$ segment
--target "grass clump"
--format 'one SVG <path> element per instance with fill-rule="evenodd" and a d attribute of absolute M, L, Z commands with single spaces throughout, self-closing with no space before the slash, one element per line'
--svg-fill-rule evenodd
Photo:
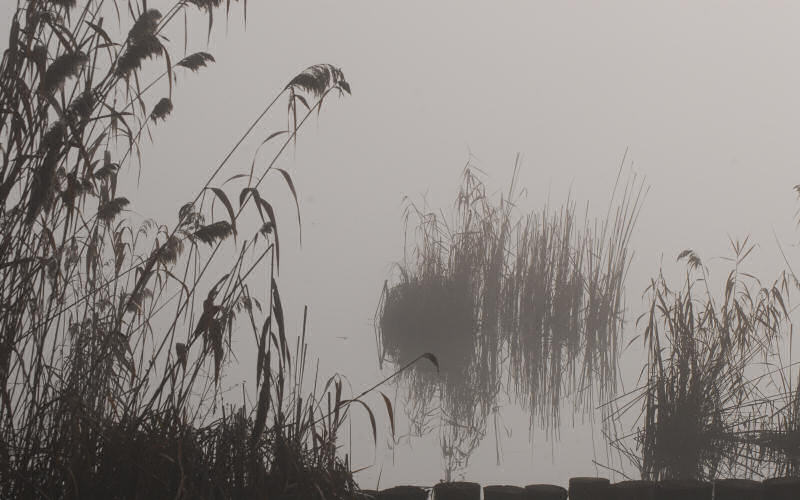
<path fill-rule="evenodd" d="M 519 216 L 517 206 L 516 171 L 507 196 L 493 199 L 470 164 L 465 168 L 452 219 L 447 221 L 437 213 L 424 211 L 410 203 L 405 216 L 407 229 L 412 216 L 417 222 L 411 260 L 399 266 L 397 283 L 385 285 L 376 320 L 381 355 L 398 364 L 420 352 L 434 352 L 443 368 L 440 379 L 414 370 L 407 374 L 411 410 L 430 418 L 434 396 L 444 420 L 442 446 L 449 458 L 457 454 L 465 458 L 456 461 L 461 467 L 485 434 L 486 419 L 497 406 L 498 395 L 505 393 L 531 410 L 531 419 L 555 434 L 560 424 L 559 404 L 568 395 L 576 396 L 576 407 L 590 411 L 595 387 L 604 398 L 615 391 L 616 367 L 624 308 L 622 290 L 630 258 L 628 246 L 644 194 L 642 184 L 633 178 L 615 191 L 605 220 L 577 222 L 574 202 L 568 201 L 558 211 L 544 210 Z"/>
<path fill-rule="evenodd" d="M 779 345 L 790 322 L 786 303 L 790 285 L 785 275 L 768 287 L 743 269 L 743 262 L 754 248 L 745 242 L 732 242 L 732 266 L 720 295 L 712 294 L 707 268 L 691 249 L 681 253 L 679 259 L 688 262 L 683 287 L 671 288 L 662 274 L 648 288 L 650 308 L 640 319 L 644 326 L 642 338 L 647 350 L 647 361 L 643 371 L 644 380 L 640 387 L 626 396 L 627 401 L 609 417 L 617 419 L 626 413 L 641 408 L 635 431 L 631 436 L 618 437 L 611 442 L 635 464 L 644 479 L 712 479 L 723 476 L 768 476 L 776 472 L 774 468 L 780 461 L 773 455 L 787 440 L 771 442 L 767 429 L 783 411 L 772 411 L 775 385 L 763 375 L 758 375 L 758 369 L 766 365 L 770 374 L 779 356 Z M 778 373 L 786 368 L 779 362 Z M 632 436 L 633 444 L 625 443 Z"/>
<path fill-rule="evenodd" d="M 108 2 L 92 0 L 48 2 L 21 0 L 10 21 L 9 44 L 0 63 L 0 442 L 0 495 L 4 498 L 248 498 L 289 494 L 302 498 L 349 498 L 356 491 L 347 457 L 337 453 L 338 432 L 358 398 L 345 398 L 340 378 L 333 377 L 319 390 L 305 390 L 306 325 L 294 341 L 287 330 L 276 276 L 280 260 L 277 219 L 271 203 L 261 195 L 268 173 L 279 174 L 297 200 L 290 173 L 274 165 L 330 93 L 350 93 L 342 71 L 330 65 L 312 66 L 289 83 L 261 113 L 190 199 L 176 207 L 176 220 L 171 226 L 150 221 L 134 222 L 118 174 L 137 160 L 141 171 L 140 145 L 143 134 L 153 136 L 157 121 L 180 111 L 172 105 L 175 71 L 196 71 L 215 60 L 206 51 L 186 56 L 173 66 L 166 34 L 173 20 L 199 6 L 209 17 L 209 31 L 219 2 L 177 2 L 162 15 L 142 1 Z M 239 185 L 239 205 L 235 207 L 226 191 L 211 184 L 281 97 L 289 102 L 291 128 L 269 135 L 265 141 L 282 136 L 265 168 L 234 175 L 229 186 Z M 251 333 L 257 356 L 254 398 L 243 390 L 241 404 L 233 407 L 223 388 L 225 369 L 235 358 L 233 346 L 242 331 Z M 114 16 L 121 28 L 116 32 L 103 19 Z"/>
<path fill-rule="evenodd" d="M 476 321 L 473 295 L 469 283 L 464 282 L 465 278 L 413 277 L 387 290 L 384 307 L 386 311 L 381 320 L 385 333 L 383 347 L 385 354 L 399 364 L 404 364 L 420 354 L 432 351 L 441 346 L 437 343 L 438 332 L 448 331 L 464 332 L 472 329 Z M 453 367 L 462 366 L 468 362 L 474 349 L 471 335 L 459 335 L 445 352 L 441 352 L 438 357 L 439 361 L 449 373 Z"/>

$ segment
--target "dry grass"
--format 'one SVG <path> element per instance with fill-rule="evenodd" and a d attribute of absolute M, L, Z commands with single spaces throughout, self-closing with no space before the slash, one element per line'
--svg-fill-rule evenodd
<path fill-rule="evenodd" d="M 410 202 L 406 214 L 406 227 L 416 219 L 413 249 L 395 284 L 385 286 L 376 320 L 381 355 L 398 364 L 422 352 L 435 352 L 442 368 L 441 378 L 416 370 L 407 373 L 410 415 L 419 430 L 432 428 L 423 423 L 438 416 L 446 473 L 464 466 L 485 433 L 486 421 L 497 405 L 497 396 L 503 391 L 530 409 L 532 426 L 535 421 L 555 434 L 560 424 L 560 401 L 574 395 L 578 409 L 591 411 L 596 389 L 603 398 L 614 394 L 620 330 L 623 319 L 622 289 L 630 258 L 628 246 L 644 192 L 636 177 L 615 189 L 606 219 L 578 224 L 574 203 L 569 201 L 557 211 L 546 209 L 519 217 L 516 205 L 518 193 L 513 181 L 507 196 L 495 200 L 488 196 L 479 175 L 467 165 L 451 221 L 436 213 L 425 211 Z"/>
<path fill-rule="evenodd" d="M 786 307 L 790 285 L 785 276 L 767 287 L 743 269 L 744 261 L 754 247 L 732 241 L 732 266 L 720 295 L 713 294 L 708 284 L 709 274 L 698 255 L 688 249 L 678 257 L 688 263 L 683 287 L 671 288 L 661 274 L 649 286 L 650 310 L 639 319 L 644 326 L 642 337 L 648 352 L 643 384 L 629 395 L 609 417 L 616 420 L 639 407 L 641 411 L 633 435 L 622 437 L 618 429 L 612 443 L 637 466 L 644 479 L 711 479 L 719 477 L 768 476 L 787 473 L 793 467 L 785 467 L 793 452 L 787 453 L 796 425 L 796 397 L 792 394 L 788 405 L 778 410 L 773 393 L 776 386 L 762 373 L 764 365 L 771 374 L 777 360 L 778 368 L 774 373 L 785 373 L 778 348 L 789 325 L 789 315 Z"/>
<path fill-rule="evenodd" d="M 279 263 L 278 228 L 273 207 L 259 192 L 271 170 L 296 194 L 290 174 L 273 166 L 327 96 L 351 91 L 341 71 L 330 65 L 313 66 L 293 79 L 261 113 L 190 200 L 181 205 L 172 227 L 150 221 L 137 225 L 128 218 L 129 200 L 119 192 L 118 173 L 138 161 L 141 135 L 153 136 L 156 121 L 169 118 L 176 71 L 197 71 L 215 60 L 206 51 L 187 55 L 174 66 L 165 30 L 187 10 L 201 8 L 208 15 L 210 31 L 220 1 L 177 1 L 163 15 L 142 1 L 21 1 L 10 23 L 10 42 L 0 65 L 0 383 L 0 497 L 9 498 L 238 498 L 289 493 L 305 498 L 345 498 L 355 490 L 346 457 L 336 453 L 337 432 L 360 397 L 345 399 L 338 377 L 310 392 L 303 388 L 306 353 L 304 330 L 294 341 L 287 330 L 275 273 Z M 288 100 L 290 129 L 267 136 L 283 138 L 265 169 L 233 176 L 242 186 L 236 207 L 223 189 L 211 186 L 237 150 L 281 99 Z M 256 397 L 235 408 L 223 403 L 222 377 L 226 366 L 234 361 L 233 338 L 250 329 L 258 356 Z M 272 284 L 259 293 L 252 283 L 258 273 Z M 214 204 L 225 209 L 215 221 L 207 215 Z"/>

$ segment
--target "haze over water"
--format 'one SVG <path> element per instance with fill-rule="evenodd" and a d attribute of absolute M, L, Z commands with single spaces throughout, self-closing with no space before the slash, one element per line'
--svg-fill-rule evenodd
<path fill-rule="evenodd" d="M 641 294 L 662 263 L 667 274 L 681 276 L 674 257 L 691 247 L 714 267 L 713 257 L 729 255 L 729 238 L 749 237 L 758 245 L 747 267 L 769 281 L 785 266 L 775 239 L 781 242 L 791 264 L 800 267 L 794 186 L 800 181 L 800 64 L 800 5 L 790 2 L 673 2 L 657 5 L 634 2 L 571 3 L 519 2 L 248 2 L 248 29 L 233 15 L 226 34 L 220 22 L 207 49 L 218 61 L 200 77 L 183 78 L 174 111 L 155 144 L 145 150 L 142 182 L 130 201 L 141 216 L 172 222 L 179 206 L 192 195 L 261 108 L 297 73 L 313 63 L 326 62 L 340 66 L 354 89 L 352 97 L 328 100 L 317 123 L 300 134 L 295 152 L 280 162 L 295 178 L 303 221 L 302 248 L 298 241 L 292 201 L 284 185 L 274 182 L 270 194 L 282 223 L 281 290 L 289 323 L 299 332 L 304 304 L 309 306 L 311 357 L 320 357 L 319 372 L 323 380 L 336 371 L 346 376 L 356 394 L 390 372 L 379 370 L 372 321 L 384 281 L 392 277 L 392 264 L 403 257 L 403 196 L 450 211 L 463 168 L 468 160 L 485 172 L 490 192 L 506 191 L 517 152 L 523 156 L 519 182 L 528 192 L 521 204 L 525 211 L 543 206 L 548 198 L 557 207 L 570 195 L 581 207 L 589 201 L 591 214 L 603 216 L 623 154 L 628 150 L 626 168 L 645 176 L 651 188 L 631 244 L 636 254 L 626 284 L 627 310 L 626 341 L 638 334 L 634 321 L 644 310 Z M 483 484 L 548 482 L 565 485 L 570 476 L 611 474 L 591 462 L 608 462 L 599 426 L 571 420 L 566 404 L 560 440 L 547 442 L 541 430 L 529 441 L 527 413 L 513 406 L 502 409 L 501 464 L 497 465 L 493 429 L 462 475 Z M 353 466 L 361 485 L 432 484 L 443 477 L 437 438 L 404 440 L 390 451 L 388 421 L 378 394 L 369 399 L 379 423 L 378 444 L 374 447 L 366 416 L 355 411 L 352 440 Z M 253 374 L 252 339 L 242 336 L 241 367 L 229 368 L 229 386 Z M 643 359 L 636 346 L 622 357 L 624 386 L 633 387 Z M 239 170 L 248 168 L 258 141 L 236 157 Z M 196 49 L 205 37 L 203 22 L 193 35 Z M 284 125 L 279 121 L 263 128 L 262 137 Z M 397 435 L 407 432 L 406 421 L 398 419 Z M 136 172 L 129 172 L 127 182 L 136 182 Z"/>
<path fill-rule="evenodd" d="M 403 196 L 408 196 L 448 212 L 454 201 L 462 169 L 469 159 L 486 173 L 490 191 L 506 191 L 517 152 L 522 154 L 520 184 L 526 188 L 525 210 L 563 202 L 570 193 L 580 206 L 589 201 L 591 214 L 603 216 L 625 148 L 631 165 L 652 186 L 631 245 L 636 253 L 626 285 L 628 310 L 626 340 L 638 333 L 632 323 L 643 311 L 642 292 L 663 261 L 666 272 L 682 273 L 674 258 L 683 249 L 692 248 L 705 259 L 729 254 L 728 237 L 751 237 L 758 245 L 749 267 L 771 280 L 783 264 L 773 237 L 773 229 L 792 255 L 796 204 L 792 186 L 797 183 L 800 67 L 791 63 L 800 47 L 800 8 L 789 3 L 760 4 L 679 2 L 658 7 L 629 2 L 564 5 L 530 2 L 290 3 L 249 4 L 250 28 L 244 31 L 232 20 L 227 36 L 217 30 L 210 48 L 219 62 L 201 78 L 186 80 L 168 134 L 153 146 L 153 157 L 169 157 L 168 149 L 192 147 L 189 160 L 164 167 L 178 178 L 195 169 L 206 172 L 258 110 L 296 71 L 316 62 L 340 65 L 353 87 L 353 97 L 329 101 L 317 124 L 300 136 L 294 157 L 286 157 L 301 198 L 303 241 L 301 252 L 284 251 L 280 280 L 289 317 L 299 329 L 303 304 L 309 304 L 311 356 L 319 356 L 322 379 L 337 370 L 348 378 L 356 393 L 380 378 L 372 320 L 383 283 L 403 254 Z M 492 428 L 463 476 L 482 483 L 566 482 L 571 475 L 611 474 L 594 466 L 591 460 L 608 463 L 599 428 L 571 421 L 567 403 L 560 441 L 548 442 L 541 430 L 529 442 L 527 413 L 512 406 L 502 410 L 502 459 L 498 467 Z M 388 423 L 379 395 L 370 399 L 381 429 L 376 451 L 365 414 L 354 413 L 353 468 L 371 466 L 356 476 L 363 486 L 433 483 L 444 477 L 437 437 L 405 440 L 391 452 Z M 176 202 L 175 186 L 145 174 L 140 191 L 153 194 L 153 216 L 175 212 Z M 273 195 L 282 224 L 284 248 L 297 247 L 291 201 L 284 187 L 274 182 Z M 624 387 L 632 387 L 642 363 L 639 350 L 623 355 Z M 182 133 L 188 123 L 204 124 L 189 137 Z M 398 407 L 397 435 L 408 432 Z M 250 162 L 254 145 L 239 161 Z"/>

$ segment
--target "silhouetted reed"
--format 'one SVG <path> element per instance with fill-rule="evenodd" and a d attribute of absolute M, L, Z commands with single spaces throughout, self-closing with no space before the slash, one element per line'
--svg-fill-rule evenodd
<path fill-rule="evenodd" d="M 732 269 L 728 275 L 721 295 L 712 294 L 707 270 L 698 256 L 689 249 L 678 257 L 688 263 L 683 287 L 670 287 L 662 274 L 648 288 L 650 308 L 639 320 L 644 326 L 642 336 L 648 355 L 641 387 L 629 394 L 608 417 L 616 420 L 640 406 L 641 412 L 634 435 L 614 439 L 612 443 L 637 466 L 644 479 L 711 479 L 722 476 L 736 477 L 770 475 L 777 472 L 779 449 L 790 444 L 792 424 L 782 418 L 794 415 L 789 405 L 776 413 L 770 391 L 775 389 L 757 369 L 775 363 L 779 342 L 790 324 L 785 302 L 790 286 L 785 276 L 768 287 L 742 269 L 744 260 L 753 249 L 746 241 L 733 243 Z M 768 429 L 774 423 L 774 431 L 787 430 L 781 435 Z M 632 436 L 634 444 L 626 443 Z"/>
<path fill-rule="evenodd" d="M 363 394 L 347 399 L 338 376 L 311 392 L 304 388 L 306 353 L 305 329 L 291 341 L 276 279 L 280 253 L 275 210 L 260 192 L 270 171 L 287 184 L 296 202 L 297 195 L 290 174 L 274 164 L 329 94 L 351 92 L 341 70 L 329 65 L 315 65 L 294 78 L 263 111 L 190 200 L 180 206 L 173 227 L 145 220 L 140 226 L 125 217 L 130 201 L 119 192 L 118 173 L 138 159 L 142 134 L 152 135 L 155 124 L 173 112 L 172 96 L 176 70 L 197 71 L 215 59 L 205 51 L 191 54 L 172 65 L 165 30 L 178 15 L 198 7 L 208 14 L 210 31 L 219 1 L 176 2 L 164 15 L 142 2 L 60 1 L 21 1 L 10 21 L 10 42 L 0 65 L 0 354 L 0 494 L 5 498 L 245 498 L 286 493 L 311 498 L 346 498 L 355 490 L 347 458 L 336 451 L 338 431 Z M 223 189 L 211 186 L 230 159 L 280 98 L 289 100 L 290 127 L 265 138 L 277 146 L 265 168 L 232 176 L 241 185 L 237 207 Z M 243 392 L 242 407 L 231 407 L 220 387 L 226 365 L 233 361 L 233 337 L 250 329 L 257 351 L 254 401 Z M 103 21 L 106 14 L 129 26 L 121 36 Z M 268 280 L 262 293 L 253 283 L 256 274 Z M 224 208 L 213 221 L 208 215 L 212 205 Z M 155 61 L 164 66 L 164 73 L 152 72 Z"/>
<path fill-rule="evenodd" d="M 416 428 L 422 429 L 432 426 L 441 430 L 439 437 L 448 478 L 452 471 L 463 466 L 485 432 L 485 422 L 497 389 L 487 379 L 496 367 L 496 344 L 480 336 L 477 326 L 481 309 L 479 302 L 483 253 L 480 236 L 470 225 L 457 235 L 451 235 L 445 223 L 434 213 L 423 213 L 410 203 L 405 217 L 417 216 L 421 221 L 417 229 L 421 244 L 417 251 L 418 271 L 412 274 L 401 268 L 400 282 L 384 291 L 379 317 L 383 355 L 399 366 L 425 352 L 435 352 L 438 359 L 440 371 L 434 371 L 426 365 L 420 365 L 404 375 L 408 391 L 408 402 L 405 406 Z M 460 195 L 461 220 L 467 225 L 479 220 L 468 211 L 477 207 L 470 204 L 474 179 L 468 171 L 465 175 L 465 188 Z M 443 339 L 447 339 L 447 348 L 443 350 Z M 485 354 L 481 359 L 475 355 L 479 352 Z"/>
<path fill-rule="evenodd" d="M 397 283 L 385 285 L 376 319 L 381 357 L 398 364 L 422 352 L 435 352 L 442 368 L 441 379 L 415 369 L 405 376 L 409 397 L 412 421 L 420 428 L 431 428 L 418 422 L 420 415 L 430 419 L 437 402 L 444 426 L 441 433 L 444 456 L 452 458 L 457 451 L 467 458 L 485 433 L 486 419 L 495 408 L 498 394 L 504 390 L 531 411 L 531 419 L 555 434 L 560 422 L 559 406 L 565 397 L 574 396 L 577 410 L 591 411 L 595 387 L 603 398 L 614 394 L 620 330 L 623 319 L 622 289 L 630 258 L 628 247 L 644 193 L 642 184 L 634 176 L 622 185 L 618 177 L 606 219 L 577 223 L 574 202 L 568 201 L 555 213 L 545 206 L 544 211 L 518 216 L 516 170 L 508 194 L 494 200 L 487 195 L 485 185 L 469 165 L 465 169 L 451 221 L 409 203 L 405 217 L 407 231 L 412 218 L 416 223 L 410 259 L 398 267 Z"/>

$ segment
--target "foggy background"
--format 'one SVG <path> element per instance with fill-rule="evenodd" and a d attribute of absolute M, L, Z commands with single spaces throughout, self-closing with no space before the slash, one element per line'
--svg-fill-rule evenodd
<path fill-rule="evenodd" d="M 123 188 L 135 214 L 173 225 L 178 208 L 193 195 L 251 121 L 292 77 L 311 64 L 326 62 L 341 67 L 353 89 L 352 97 L 327 99 L 319 119 L 301 132 L 296 149 L 278 162 L 295 178 L 303 220 L 301 248 L 290 194 L 276 175 L 268 192 L 275 203 L 283 248 L 280 282 L 288 323 L 299 333 L 304 304 L 309 306 L 310 365 L 319 355 L 322 380 L 336 371 L 346 376 L 356 394 L 390 372 L 380 373 L 372 321 L 384 281 L 391 277 L 391 265 L 403 258 L 403 197 L 407 196 L 448 212 L 454 201 L 463 167 L 468 160 L 485 172 L 491 192 L 507 190 L 517 152 L 523 155 L 519 183 L 528 190 L 522 209 L 542 208 L 547 199 L 559 206 L 571 192 L 580 209 L 588 200 L 591 214 L 603 216 L 623 154 L 628 150 L 626 168 L 645 176 L 651 188 L 631 244 L 636 253 L 626 285 L 628 319 L 623 344 L 637 334 L 635 320 L 643 311 L 642 292 L 662 264 L 668 276 L 680 276 L 683 266 L 674 262 L 679 251 L 692 247 L 714 270 L 714 257 L 730 255 L 728 238 L 750 237 L 758 246 L 746 268 L 769 282 L 785 267 L 776 236 L 793 266 L 800 267 L 796 227 L 800 110 L 800 5 L 792 2 L 529 2 L 423 1 L 250 2 L 243 29 L 240 4 L 233 8 L 226 32 L 224 20 L 218 19 L 206 49 L 206 19 L 199 14 L 190 26 L 189 51 L 208 50 L 218 61 L 198 74 L 181 75 L 174 96 L 175 112 L 159 127 L 158 141 L 144 150 L 141 184 L 136 188 L 136 171 L 128 171 Z M 511 406 L 502 410 L 502 462 L 497 466 L 492 429 L 462 476 L 480 483 L 567 483 L 568 477 L 609 473 L 591 462 L 610 463 L 597 423 L 563 421 L 560 442 L 547 442 L 541 432 L 529 440 L 527 413 Z M 379 394 L 367 398 L 379 421 L 378 445 L 374 447 L 366 415 L 355 409 L 352 436 L 339 443 L 351 459 L 359 485 L 432 484 L 443 477 L 437 438 L 404 440 L 392 450 L 388 423 Z M 253 377 L 252 339 L 242 331 L 240 365 L 227 368 L 229 386 Z M 249 168 L 258 140 L 286 125 L 280 111 L 247 148 L 236 155 L 232 174 Z M 633 387 L 642 359 L 635 347 L 622 357 L 625 388 Z M 149 6 L 165 11 L 171 3 L 150 1 Z M 407 430 L 398 407 L 398 436 Z M 0 12 L 11 13 L 10 1 Z"/>

